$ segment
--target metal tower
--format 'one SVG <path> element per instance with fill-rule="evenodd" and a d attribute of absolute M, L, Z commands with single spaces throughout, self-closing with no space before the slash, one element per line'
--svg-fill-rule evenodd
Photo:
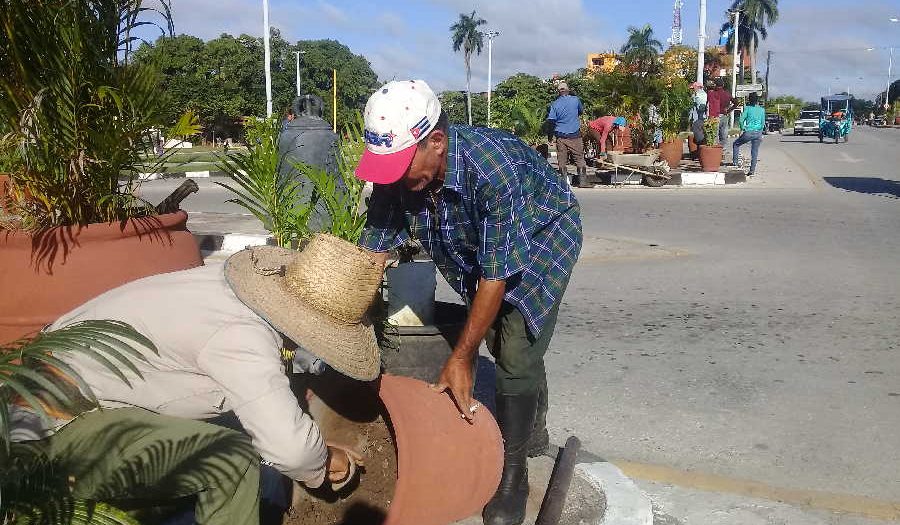
<path fill-rule="evenodd" d="M 674 0 L 672 31 L 672 32 L 668 42 L 670 46 L 682 45 L 683 41 L 683 33 L 681 17 L 681 9 L 683 6 L 683 0 Z"/>

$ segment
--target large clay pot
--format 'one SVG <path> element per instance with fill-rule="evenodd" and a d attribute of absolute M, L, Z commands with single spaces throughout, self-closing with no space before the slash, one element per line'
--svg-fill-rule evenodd
<path fill-rule="evenodd" d="M 677 168 L 679 165 L 683 155 L 683 146 L 684 140 L 675 140 L 662 142 L 660 145 L 660 157 L 667 162 L 670 168 Z"/>
<path fill-rule="evenodd" d="M 706 145 L 700 145 L 699 160 L 701 168 L 704 172 L 718 172 L 721 166 L 723 149 L 721 145 L 708 146 Z"/>
<path fill-rule="evenodd" d="M 479 513 L 493 495 L 499 484 L 503 461 L 503 444 L 499 428 L 490 413 L 484 409 L 478 411 L 473 425 L 463 420 L 448 395 L 433 392 L 426 383 L 415 379 L 384 374 L 379 381 L 379 395 L 388 412 L 393 426 L 398 458 L 398 477 L 394 495 L 384 525 L 445 525 Z"/>
<path fill-rule="evenodd" d="M 696 154 L 698 149 L 698 145 L 695 140 L 693 134 L 691 134 L 688 138 L 688 148 L 689 152 L 692 156 Z"/>
<path fill-rule="evenodd" d="M 53 228 L 34 233 L 16 230 L 0 230 L 0 345 L 32 334 L 73 308 L 115 287 L 146 276 L 195 267 L 203 264 L 197 243 L 186 227 L 187 213 L 179 211 L 174 213 L 107 224 L 93 224 L 84 227 L 70 226 Z"/>

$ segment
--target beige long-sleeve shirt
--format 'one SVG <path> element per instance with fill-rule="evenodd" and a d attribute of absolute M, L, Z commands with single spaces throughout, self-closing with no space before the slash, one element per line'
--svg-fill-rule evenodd
<path fill-rule="evenodd" d="M 136 363 L 143 375 L 143 380 L 130 374 L 131 388 L 95 361 L 82 355 L 66 358 L 87 383 L 104 408 L 140 407 L 165 415 L 195 419 L 205 419 L 230 411 L 234 412 L 249 435 L 261 457 L 286 475 L 313 487 L 319 486 L 325 478 L 326 447 L 316 424 L 299 406 L 284 372 L 280 354 L 283 339 L 274 329 L 239 300 L 225 281 L 222 264 L 218 264 L 144 278 L 107 292 L 61 317 L 48 330 L 55 330 L 79 321 L 111 319 L 127 322 L 156 345 L 158 354 L 146 351 L 149 363 Z"/>

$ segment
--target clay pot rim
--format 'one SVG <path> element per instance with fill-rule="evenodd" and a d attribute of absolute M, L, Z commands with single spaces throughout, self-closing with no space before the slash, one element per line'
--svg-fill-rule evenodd
<path fill-rule="evenodd" d="M 17 240 L 30 243 L 36 238 L 61 234 L 74 237 L 84 241 L 97 241 L 112 240 L 145 235 L 152 235 L 160 230 L 184 229 L 188 218 L 187 211 L 181 210 L 172 213 L 131 218 L 121 221 L 105 223 L 92 223 L 86 226 L 72 225 L 56 226 L 32 232 L 24 230 L 0 230 L 7 244 L 13 244 Z"/>

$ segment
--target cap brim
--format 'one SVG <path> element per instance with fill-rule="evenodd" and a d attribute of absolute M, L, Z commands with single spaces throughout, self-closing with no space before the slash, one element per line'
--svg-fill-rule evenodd
<path fill-rule="evenodd" d="M 414 144 L 404 149 L 390 154 L 375 154 L 367 149 L 363 154 L 359 164 L 355 171 L 356 176 L 360 179 L 378 184 L 391 184 L 401 179 L 408 169 L 416 152 L 417 144 Z"/>

